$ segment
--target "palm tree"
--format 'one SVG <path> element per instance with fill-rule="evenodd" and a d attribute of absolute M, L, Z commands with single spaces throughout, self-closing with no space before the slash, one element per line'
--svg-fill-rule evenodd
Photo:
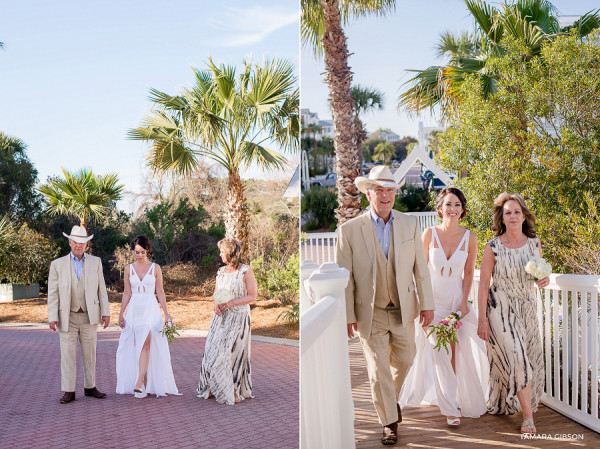
<path fill-rule="evenodd" d="M 325 80 L 329 87 L 329 100 L 332 112 L 335 133 L 334 140 L 336 155 L 336 163 L 338 202 L 336 213 L 338 224 L 342 224 L 360 213 L 360 193 L 354 184 L 354 180 L 361 172 L 362 149 L 357 143 L 357 135 L 354 109 L 355 105 L 351 92 L 352 73 L 348 65 L 349 54 L 346 43 L 346 38 L 342 26 L 352 19 L 372 14 L 385 15 L 394 9 L 395 0 L 301 0 L 302 11 L 301 34 L 303 43 L 311 47 L 316 57 L 324 56 L 326 71 Z"/>
<path fill-rule="evenodd" d="M 299 143 L 299 91 L 295 87 L 297 80 L 293 73 L 293 67 L 289 62 L 276 59 L 257 66 L 245 61 L 241 73 L 237 76 L 235 67 L 222 64 L 218 66 L 209 58 L 207 71 L 195 70 L 196 84 L 190 89 L 184 89 L 180 95 L 172 95 L 152 89 L 150 98 L 155 107 L 151 114 L 144 119 L 140 127 L 130 130 L 128 134 L 131 139 L 151 142 L 152 146 L 147 159 L 148 167 L 159 172 L 169 171 L 182 175 L 187 175 L 198 167 L 199 158 L 205 157 L 224 167 L 228 173 L 228 185 L 225 218 L 226 236 L 240 239 L 245 255 L 247 251 L 249 218 L 240 171 L 254 164 L 264 170 L 283 169 L 287 160 L 280 152 L 267 147 L 266 144 L 275 144 L 286 151 L 297 152 Z"/>
<path fill-rule="evenodd" d="M 367 133 L 360 117 L 364 113 L 376 110 L 383 110 L 383 93 L 377 89 L 365 87 L 358 84 L 352 87 L 351 92 L 355 105 L 355 127 L 357 146 L 361 149 L 360 153 L 360 165 L 362 166 L 363 159 L 362 146 L 363 141 L 367 138 Z"/>
<path fill-rule="evenodd" d="M 382 142 L 375 146 L 373 159 L 384 162 L 385 163 L 389 163 L 394 156 L 396 152 L 394 145 L 388 142 Z"/>
<path fill-rule="evenodd" d="M 47 212 L 53 215 L 63 214 L 77 217 L 80 221 L 80 225 L 86 228 L 90 217 L 95 219 L 105 216 L 115 206 L 115 202 L 121 199 L 124 186 L 119 184 L 117 174 L 95 175 L 91 169 L 85 169 L 72 173 L 62 168 L 64 179 L 56 177 L 49 179 L 48 183 L 38 189 L 45 197 L 47 204 Z"/>
<path fill-rule="evenodd" d="M 442 117 L 447 118 L 450 107 L 460 101 L 460 88 L 467 75 L 478 73 L 485 97 L 494 92 L 499 74 L 490 72 L 487 61 L 507 52 L 502 39 L 508 36 L 525 44 L 528 51 L 526 57 L 531 58 L 540 54 L 543 43 L 575 28 L 582 38 L 600 26 L 600 16 L 596 10 L 585 14 L 571 26 L 560 28 L 556 14 L 556 9 L 549 0 L 519 0 L 513 3 L 503 3 L 501 11 L 481 0 L 463 0 L 475 20 L 476 28 L 475 34 L 464 34 L 455 36 L 447 32 L 442 35 L 438 48 L 438 56 L 448 57 L 448 63 L 443 66 L 432 66 L 424 70 L 410 70 L 417 73 L 408 83 L 408 89 L 400 95 L 398 106 L 412 112 L 439 107 Z"/>

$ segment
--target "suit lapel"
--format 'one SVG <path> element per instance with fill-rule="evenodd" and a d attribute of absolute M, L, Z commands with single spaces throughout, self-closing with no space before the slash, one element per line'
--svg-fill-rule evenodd
<path fill-rule="evenodd" d="M 370 214 L 368 212 L 364 214 L 361 226 L 363 237 L 368 254 L 372 264 L 375 265 L 376 261 L 376 256 L 375 252 L 376 248 L 374 245 L 374 243 L 378 243 L 376 237 L 374 242 L 374 232 L 371 221 Z"/>

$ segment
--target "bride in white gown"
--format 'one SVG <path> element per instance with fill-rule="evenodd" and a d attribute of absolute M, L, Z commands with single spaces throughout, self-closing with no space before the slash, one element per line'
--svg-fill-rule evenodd
<path fill-rule="evenodd" d="M 119 320 L 122 330 L 116 355 L 117 384 L 116 394 L 135 394 L 136 399 L 146 397 L 148 393 L 163 396 L 170 394 L 179 395 L 172 371 L 168 341 L 161 333 L 163 321 L 159 306 L 159 302 L 163 309 L 166 321 L 173 318 L 168 314 L 160 266 L 148 261 L 147 256 L 151 249 L 150 242 L 146 236 L 137 236 L 131 245 L 136 257 L 136 262 L 125 267 L 125 284 Z"/>
<path fill-rule="evenodd" d="M 451 313 L 459 311 L 463 325 L 457 331 L 458 344 L 452 345 L 449 355 L 442 347 L 440 351 L 434 349 L 435 341 L 434 333 L 428 339 L 422 326 L 416 325 L 416 356 L 402 388 L 399 402 L 400 406 L 423 404 L 437 405 L 449 425 L 460 425 L 460 416 L 476 418 L 486 413 L 486 402 L 488 391 L 489 368 L 484 341 L 477 336 L 478 318 L 467 301 L 472 286 L 477 250 L 477 239 L 475 234 L 460 226 L 458 222 L 466 213 L 466 200 L 462 192 L 455 188 L 443 188 L 436 200 L 436 207 L 443 221 L 440 226 L 426 229 L 423 234 L 423 242 L 431 276 L 435 302 L 435 308 L 433 324 L 437 324 Z"/>

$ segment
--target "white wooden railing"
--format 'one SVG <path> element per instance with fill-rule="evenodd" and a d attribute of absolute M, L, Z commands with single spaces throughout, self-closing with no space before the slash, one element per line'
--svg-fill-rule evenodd
<path fill-rule="evenodd" d="M 324 264 L 317 270 L 309 263 L 302 263 L 301 271 L 313 273 L 304 283 L 302 293 L 310 298 L 301 304 L 301 322 L 300 326 L 301 342 L 301 447 L 305 449 L 351 449 L 355 447 L 354 436 L 354 407 L 351 391 L 349 358 L 347 338 L 344 291 L 349 278 L 349 272 L 333 263 Z"/>
<path fill-rule="evenodd" d="M 600 432 L 599 408 L 600 370 L 600 318 L 598 314 L 600 295 L 600 276 L 591 276 L 551 274 L 549 285 L 543 289 L 536 289 L 538 301 L 538 319 L 544 354 L 545 374 L 545 387 L 541 402 L 549 407 L 596 432 Z M 311 285 L 312 293 L 303 291 L 301 295 L 307 295 L 311 298 L 304 303 L 301 320 L 302 365 L 302 416 L 305 420 L 305 413 L 324 419 L 321 414 L 310 407 L 305 409 L 305 404 L 321 403 L 323 398 L 305 397 L 312 390 L 309 384 L 333 385 L 335 390 L 339 382 L 349 378 L 347 374 L 339 375 L 340 366 L 332 366 L 335 359 L 335 364 L 348 366 L 345 319 L 344 290 L 338 284 L 336 294 L 330 286 L 328 294 L 316 294 L 310 280 L 305 284 Z M 328 263 L 317 272 L 315 263 L 304 261 L 301 268 L 301 277 L 310 272 L 323 286 L 335 282 L 338 270 L 327 269 Z M 479 286 L 479 271 L 476 270 L 470 298 L 477 314 L 477 294 Z M 302 448 L 323 447 L 355 447 L 350 444 L 331 446 L 320 444 L 315 440 L 303 439 Z M 333 413 L 331 398 L 323 407 L 321 412 L 337 417 L 348 408 L 340 408 Z M 321 358 L 317 360 L 313 354 L 305 360 L 305 352 L 309 354 L 318 349 Z M 319 438 L 329 438 L 328 433 Z M 304 424 L 302 428 L 303 436 L 306 429 Z M 338 327 L 337 331 L 332 330 L 333 325 Z M 334 280 L 327 281 L 332 275 Z M 306 440 L 312 443 L 305 445 Z M 344 354 L 343 361 L 340 354 Z"/>
<path fill-rule="evenodd" d="M 545 386 L 541 401 L 548 407 L 600 433 L 599 407 L 600 319 L 598 312 L 598 305 L 600 290 L 600 276 L 550 274 L 550 285 L 543 289 L 536 289 L 538 301 L 538 319 L 544 354 L 545 376 Z M 470 296 L 475 309 L 477 309 L 477 294 L 479 286 L 479 271 L 476 269 L 474 281 Z"/>
<path fill-rule="evenodd" d="M 325 233 L 307 233 L 302 235 L 301 250 L 302 260 L 311 260 L 319 265 L 328 262 L 333 262 L 335 259 L 335 249 L 337 238 L 336 232 L 327 232 Z M 428 227 L 436 225 L 438 219 L 437 212 L 408 212 L 407 215 L 413 215 L 417 217 L 421 231 Z"/>

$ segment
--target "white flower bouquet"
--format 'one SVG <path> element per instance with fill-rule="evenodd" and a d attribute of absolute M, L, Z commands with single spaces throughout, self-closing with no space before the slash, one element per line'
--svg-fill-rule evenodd
<path fill-rule="evenodd" d="M 227 303 L 228 301 L 232 299 L 230 291 L 227 289 L 222 288 L 218 289 L 214 292 L 213 297 L 216 303 L 220 305 L 223 304 Z M 225 315 L 225 311 L 222 311 L 221 316 L 222 314 L 222 324 L 224 324 Z"/>
<path fill-rule="evenodd" d="M 529 260 L 525 267 L 525 271 L 533 277 L 533 279 L 537 281 L 544 278 L 548 276 L 552 273 L 552 267 L 544 258 L 538 257 L 534 257 L 533 259 Z"/>

